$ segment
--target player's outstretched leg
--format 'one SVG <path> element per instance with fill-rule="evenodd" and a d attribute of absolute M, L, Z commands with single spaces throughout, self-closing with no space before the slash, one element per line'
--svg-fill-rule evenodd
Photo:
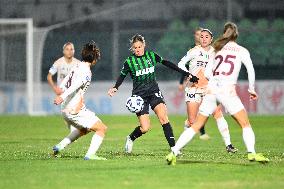
<path fill-rule="evenodd" d="M 70 144 L 76 140 L 80 137 L 86 134 L 87 131 L 85 130 L 81 130 L 81 131 L 77 129 L 73 129 L 73 131 L 63 139 L 60 143 L 56 144 L 53 148 L 53 153 L 52 155 L 56 157 L 58 157 L 60 152 Z"/>
<path fill-rule="evenodd" d="M 96 155 L 96 153 L 102 143 L 103 140 L 106 133 L 107 127 L 100 121 L 98 121 L 94 126 L 89 129 L 95 132 L 95 133 L 92 138 L 90 146 L 84 158 L 86 160 L 106 160 L 106 158 L 100 157 Z"/>
<path fill-rule="evenodd" d="M 133 148 L 133 144 L 136 139 L 140 137 L 144 134 L 149 131 L 150 127 L 150 121 L 149 114 L 142 114 L 144 115 L 139 115 L 138 117 L 140 125 L 135 128 L 131 134 L 126 137 L 125 149 L 125 153 L 131 153 Z"/>
<path fill-rule="evenodd" d="M 175 165 L 176 159 L 176 157 L 181 149 L 188 143 L 190 142 L 203 125 L 207 122 L 208 116 L 205 116 L 201 114 L 198 114 L 196 121 L 191 127 L 185 130 L 184 131 L 179 138 L 175 145 L 172 149 L 172 152 L 166 156 L 167 163 L 170 165 Z"/>
<path fill-rule="evenodd" d="M 131 134 L 126 137 L 125 152 L 127 153 L 131 153 L 133 148 L 133 143 L 136 139 L 140 137 L 144 134 L 141 130 L 141 126 L 137 126 L 133 131 Z"/>
<path fill-rule="evenodd" d="M 251 126 L 249 122 L 247 114 L 245 110 L 244 109 L 235 114 L 233 116 L 242 128 L 243 139 L 246 147 L 247 148 L 248 156 L 247 156 L 249 161 L 255 161 L 263 163 L 269 162 L 269 159 L 264 156 L 264 155 L 260 153 L 256 153 L 255 148 L 255 135 Z"/>

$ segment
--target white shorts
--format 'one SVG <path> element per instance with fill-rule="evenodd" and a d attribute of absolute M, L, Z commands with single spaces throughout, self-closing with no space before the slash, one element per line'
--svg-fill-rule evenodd
<path fill-rule="evenodd" d="M 225 109 L 232 115 L 233 115 L 242 110 L 243 108 L 244 110 L 244 106 L 242 103 L 240 99 L 237 95 L 234 87 L 232 88 L 227 88 L 219 89 L 218 88 L 217 93 L 207 93 L 203 98 L 203 100 L 199 108 L 199 113 L 205 116 L 208 116 L 212 114 L 216 109 L 218 104 L 222 104 Z"/>
<path fill-rule="evenodd" d="M 77 114 L 72 114 L 64 112 L 63 115 L 64 119 L 67 121 L 68 125 L 71 125 L 75 127 L 80 130 L 81 129 L 89 129 L 95 124 L 99 121 L 101 121 L 96 115 L 95 113 L 87 109 L 82 109 L 84 110 L 80 110 Z"/>
<path fill-rule="evenodd" d="M 202 99 L 205 93 L 205 89 L 203 88 L 190 87 L 186 87 L 185 90 L 185 102 L 192 102 L 201 103 L 202 101 Z"/>

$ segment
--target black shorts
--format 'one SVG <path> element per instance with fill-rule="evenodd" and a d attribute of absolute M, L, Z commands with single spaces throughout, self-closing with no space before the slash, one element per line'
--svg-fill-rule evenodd
<path fill-rule="evenodd" d="M 144 115 L 145 114 L 149 114 L 149 106 L 151 106 L 151 109 L 154 110 L 154 109 L 157 105 L 161 103 L 165 104 L 165 102 L 162 94 L 161 91 L 157 92 L 145 97 L 142 97 L 144 101 L 144 106 L 141 112 L 135 114 L 138 116 Z"/>

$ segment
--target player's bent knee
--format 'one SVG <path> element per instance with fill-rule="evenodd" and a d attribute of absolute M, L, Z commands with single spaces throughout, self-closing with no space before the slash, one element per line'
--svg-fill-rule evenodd
<path fill-rule="evenodd" d="M 84 136 L 84 135 L 88 134 L 89 131 L 86 129 L 81 129 L 80 132 L 80 136 Z"/>
<path fill-rule="evenodd" d="M 106 133 L 108 128 L 107 127 L 106 125 L 102 124 L 100 130 L 101 132 Z"/>
<path fill-rule="evenodd" d="M 169 121 L 168 117 L 166 115 L 165 117 L 159 118 L 159 120 L 162 125 L 168 123 Z"/>
<path fill-rule="evenodd" d="M 147 133 L 150 129 L 150 127 L 140 127 L 140 129 L 143 134 Z"/>
<path fill-rule="evenodd" d="M 220 110 L 216 110 L 213 114 L 214 119 L 216 119 L 216 120 L 222 117 L 223 117 L 222 111 Z"/>

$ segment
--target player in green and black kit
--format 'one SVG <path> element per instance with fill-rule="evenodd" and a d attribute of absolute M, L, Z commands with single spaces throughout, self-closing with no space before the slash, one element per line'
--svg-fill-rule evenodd
<path fill-rule="evenodd" d="M 129 73 L 133 81 L 133 87 L 132 94 L 137 95 L 143 98 L 144 102 L 144 107 L 142 111 L 136 114 L 139 120 L 140 125 L 134 129 L 134 130 L 127 138 L 125 148 L 126 153 L 131 153 L 133 145 L 134 140 L 138 138 L 147 132 L 150 128 L 149 109 L 149 105 L 157 116 L 163 128 L 164 133 L 170 147 L 172 147 L 175 145 L 175 141 L 172 128 L 167 115 L 167 109 L 161 92 L 156 81 L 155 74 L 155 69 L 158 64 L 162 64 L 174 70 L 184 74 L 190 76 L 192 82 L 197 82 L 198 78 L 186 72 L 181 69 L 176 65 L 162 58 L 153 51 L 145 51 L 145 41 L 143 36 L 137 34 L 131 38 L 131 49 L 133 52 L 133 54 L 127 58 L 124 64 L 119 77 L 116 82 L 115 86 L 111 88 L 108 92 L 109 96 L 113 96 L 117 91 L 119 87 L 122 83 L 127 74 Z"/>

